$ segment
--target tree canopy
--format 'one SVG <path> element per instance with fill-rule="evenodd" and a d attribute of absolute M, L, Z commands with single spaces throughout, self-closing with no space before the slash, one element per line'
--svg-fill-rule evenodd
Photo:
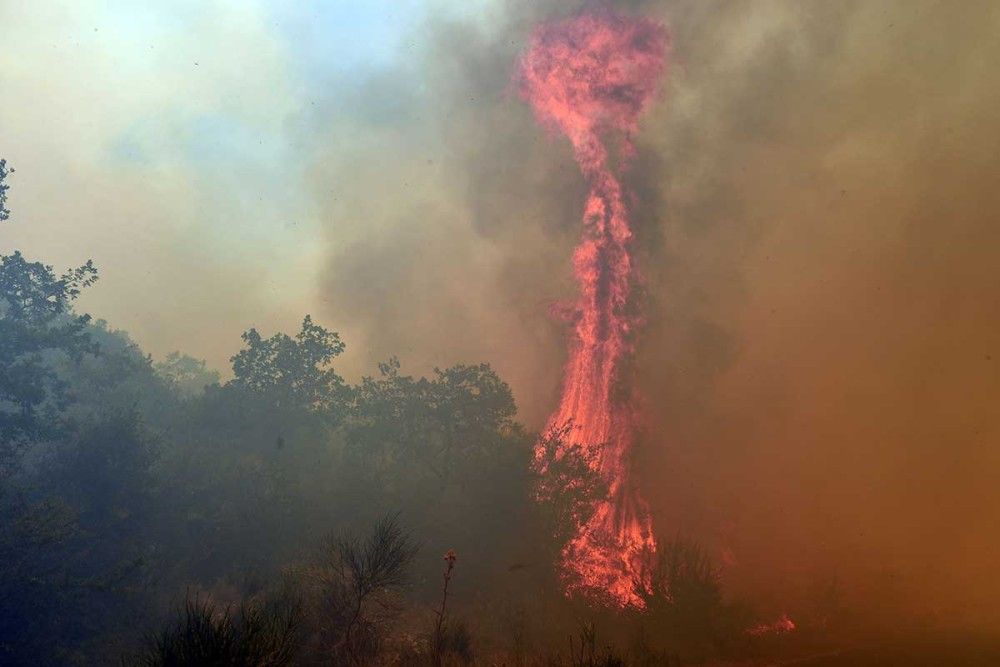
<path fill-rule="evenodd" d="M 264 339 L 254 327 L 241 335 L 246 347 L 232 358 L 234 378 L 232 384 L 270 397 L 280 405 L 297 405 L 320 410 L 332 408 L 337 401 L 343 399 L 344 381 L 330 366 L 333 359 L 342 353 L 345 347 L 338 334 L 315 324 L 310 316 L 306 314 L 299 332 L 293 337 L 281 332 Z"/>
<path fill-rule="evenodd" d="M 19 448 L 29 439 L 51 436 L 59 426 L 58 409 L 66 403 L 68 387 L 60 380 L 51 360 L 61 354 L 76 360 L 95 349 L 87 332 L 90 316 L 73 314 L 71 306 L 82 290 L 97 281 L 97 271 L 91 261 L 58 275 L 51 266 L 27 260 L 18 250 L 8 255 L 0 255 L 0 470 L 6 469 Z M 7 187 L 5 180 L 9 172 L 4 161 L 0 160 L 0 219 L 7 219 L 10 212 L 5 208 Z"/>

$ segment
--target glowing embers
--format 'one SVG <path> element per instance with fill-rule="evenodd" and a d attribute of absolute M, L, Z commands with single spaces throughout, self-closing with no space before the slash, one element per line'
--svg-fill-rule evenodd
<path fill-rule="evenodd" d="M 632 286 L 636 278 L 630 243 L 632 236 L 624 190 L 615 169 L 623 172 L 633 151 L 632 140 L 640 116 L 654 99 L 658 81 L 665 68 L 668 39 L 665 29 L 656 22 L 601 11 L 538 27 L 517 69 L 516 80 L 520 93 L 531 105 L 540 124 L 571 139 L 576 160 L 590 187 L 583 215 L 583 235 L 571 261 L 580 292 L 570 313 L 573 325 L 559 406 L 548 420 L 548 431 L 572 424 L 567 443 L 577 443 L 589 468 L 599 473 L 609 490 L 609 499 L 598 503 L 591 515 L 582 518 L 562 554 L 567 590 L 595 595 L 617 606 L 643 606 L 637 587 L 649 588 L 647 565 L 656 548 L 648 510 L 629 475 L 629 455 L 636 438 L 636 401 L 627 374 L 637 320 L 635 304 L 631 303 Z M 535 459 L 541 462 L 545 447 L 539 442 Z M 618 148 L 617 164 L 611 165 L 612 145 Z"/>

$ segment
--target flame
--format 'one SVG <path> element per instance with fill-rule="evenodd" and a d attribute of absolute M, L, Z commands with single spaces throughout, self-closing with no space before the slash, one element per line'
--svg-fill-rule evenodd
<path fill-rule="evenodd" d="M 565 136 L 572 142 L 576 161 L 590 187 L 583 215 L 583 235 L 571 258 L 580 293 L 570 312 L 573 324 L 560 402 L 547 424 L 550 431 L 572 423 L 574 441 L 581 444 L 587 464 L 601 475 L 609 487 L 609 499 L 598 504 L 590 517 L 582 521 L 561 554 L 567 592 L 594 594 L 618 606 L 644 606 L 636 587 L 649 588 L 648 562 L 656 549 L 649 511 L 629 473 L 629 455 L 637 436 L 637 398 L 630 386 L 627 367 L 634 351 L 634 332 L 640 322 L 630 295 L 637 277 L 631 248 L 632 235 L 624 188 L 613 168 L 609 139 L 618 138 L 618 172 L 624 171 L 634 151 L 632 141 L 639 118 L 652 102 L 667 59 L 668 35 L 663 26 L 654 21 L 601 11 L 538 26 L 518 67 L 516 81 L 521 94 L 531 105 L 540 124 Z M 536 462 L 544 451 L 536 447 Z"/>
<path fill-rule="evenodd" d="M 793 620 L 785 613 L 778 619 L 771 623 L 766 623 L 754 626 L 746 630 L 747 634 L 754 636 L 775 635 L 786 634 L 795 631 L 797 627 Z"/>

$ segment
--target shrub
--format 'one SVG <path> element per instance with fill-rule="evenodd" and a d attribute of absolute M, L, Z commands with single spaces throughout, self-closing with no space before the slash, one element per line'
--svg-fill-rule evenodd
<path fill-rule="evenodd" d="M 149 638 L 147 650 L 135 658 L 133 664 L 144 667 L 176 667 L 202 665 L 217 665 L 221 667 L 279 667 L 291 664 L 298 647 L 299 612 L 297 605 L 280 603 L 275 601 L 245 603 L 235 615 L 230 606 L 220 610 L 211 602 L 189 597 L 179 618 L 163 631 Z"/>

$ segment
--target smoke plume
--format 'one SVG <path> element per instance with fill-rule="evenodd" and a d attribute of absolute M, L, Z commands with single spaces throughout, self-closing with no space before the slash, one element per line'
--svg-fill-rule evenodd
<path fill-rule="evenodd" d="M 638 472 L 659 530 L 696 536 L 719 554 L 732 587 L 809 603 L 809 591 L 836 579 L 848 600 L 862 600 L 889 619 L 900 610 L 949 622 L 997 626 L 990 602 L 997 595 L 998 427 L 994 406 L 1000 394 L 1000 263 L 996 262 L 1000 93 L 993 83 L 1000 49 L 995 39 L 1000 13 L 994 3 L 872 2 L 691 2 L 612 2 L 618 11 L 644 14 L 671 25 L 677 64 L 665 98 L 640 125 L 629 183 L 638 196 L 634 216 L 639 267 L 645 278 L 647 323 L 635 364 L 652 422 L 640 447 Z M 342 329 L 359 370 L 394 352 L 416 370 L 458 361 L 489 360 L 513 384 L 524 419 L 537 429 L 555 405 L 564 358 L 562 325 L 548 317 L 548 306 L 574 294 L 569 262 L 587 187 L 565 142 L 540 138 L 529 112 L 509 91 L 512 68 L 537 22 L 572 16 L 590 3 L 510 2 L 479 21 L 427 20 L 423 46 L 405 54 L 405 63 L 361 85 L 353 98 L 319 105 L 314 117 L 317 154 L 309 175 L 328 225 L 329 255 L 323 286 L 327 317 Z M 349 119 L 331 131 L 330 116 Z"/>

